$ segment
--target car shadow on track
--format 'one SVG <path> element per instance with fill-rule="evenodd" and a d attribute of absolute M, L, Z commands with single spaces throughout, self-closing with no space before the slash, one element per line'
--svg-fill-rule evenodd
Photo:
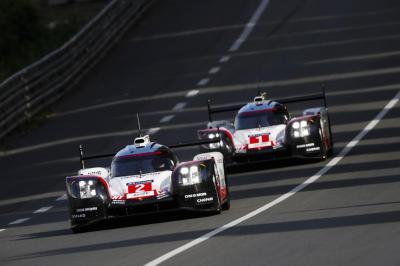
<path fill-rule="evenodd" d="M 257 171 L 267 170 L 287 167 L 304 165 L 308 165 L 316 164 L 322 161 L 318 159 L 311 159 L 313 158 L 308 159 L 292 158 L 291 159 L 285 158 L 273 160 L 265 161 L 257 161 L 249 162 L 245 164 L 238 164 L 228 165 L 227 170 L 228 174 L 249 173 Z"/>
<path fill-rule="evenodd" d="M 309 176 L 315 173 L 321 169 L 317 164 L 316 166 L 310 167 L 306 169 L 284 169 L 284 172 L 277 172 L 275 171 L 271 173 L 258 172 L 251 175 L 245 176 L 240 176 L 240 178 L 236 177 L 230 181 L 230 185 L 231 189 L 235 191 L 239 190 L 242 185 L 258 184 L 263 183 L 275 181 L 279 181 L 293 179 L 304 178 Z M 372 171 L 398 167 L 398 160 L 394 159 L 395 160 L 389 160 L 370 162 L 371 161 L 363 162 L 353 162 L 345 164 L 342 164 L 340 168 L 335 168 L 330 170 L 328 174 L 343 174 L 348 173 L 357 172 L 361 169 L 364 171 L 370 170 Z"/>
<path fill-rule="evenodd" d="M 106 220 L 100 221 L 90 224 L 90 226 L 84 228 L 78 232 L 79 234 L 105 230 L 118 229 L 137 226 L 170 222 L 175 221 L 193 219 L 210 216 L 215 214 L 212 212 L 202 212 L 180 211 L 172 211 L 160 213 L 139 215 L 135 216 L 110 218 Z M 66 228 L 64 229 L 49 231 L 45 231 L 34 233 L 27 234 L 19 236 L 18 240 L 36 239 L 60 236 L 74 234 L 70 228 Z"/>
<path fill-rule="evenodd" d="M 258 224 L 246 225 L 240 225 L 229 230 L 222 232 L 218 237 L 230 236 L 255 235 L 283 232 L 316 230 L 336 228 L 360 226 L 372 224 L 380 224 L 398 222 L 400 221 L 400 211 L 388 211 L 384 212 L 377 212 L 373 213 L 331 217 L 316 218 Z M 88 252 L 102 251 L 111 249 L 131 247 L 156 243 L 165 243 L 173 241 L 187 241 L 200 236 L 209 232 L 209 230 L 198 230 L 189 232 L 181 232 L 136 238 L 120 241 L 91 244 L 50 250 L 42 252 L 35 252 L 8 258 L 5 261 L 18 261 L 32 258 Z"/>
<path fill-rule="evenodd" d="M 145 225 L 163 223 L 175 221 L 193 219 L 210 216 L 216 214 L 212 212 L 195 212 L 179 210 L 177 211 L 171 211 L 151 214 L 135 215 L 135 216 L 111 218 L 107 220 L 104 220 L 92 225 L 88 228 L 82 231 L 84 232 L 106 230 L 120 228 L 128 227 Z"/>
<path fill-rule="evenodd" d="M 356 178 L 352 179 L 338 180 L 318 182 L 311 184 L 302 190 L 303 192 L 312 191 L 326 190 L 331 189 L 348 188 L 353 187 L 374 185 L 396 183 L 400 182 L 398 175 L 391 175 L 382 177 L 378 176 L 376 177 Z M 280 185 L 282 186 L 267 187 L 255 188 L 232 192 L 232 200 L 248 199 L 249 198 L 270 196 L 283 194 L 297 186 L 295 185 Z"/>

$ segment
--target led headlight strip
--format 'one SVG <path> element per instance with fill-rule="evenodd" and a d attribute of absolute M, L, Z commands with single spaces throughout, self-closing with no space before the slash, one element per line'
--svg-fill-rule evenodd
<path fill-rule="evenodd" d="M 180 170 L 180 181 L 181 185 L 191 185 L 195 184 L 200 183 L 200 174 L 199 167 L 196 165 L 192 165 L 194 166 L 186 167 L 182 167 Z"/>
<path fill-rule="evenodd" d="M 214 133 L 216 134 L 212 133 L 209 133 L 208 136 L 209 140 L 210 139 L 218 138 L 219 137 L 219 133 Z"/>
<path fill-rule="evenodd" d="M 295 121 L 292 125 L 293 133 L 293 137 L 297 138 L 301 137 L 305 137 L 310 135 L 310 132 L 309 128 L 308 123 L 306 120 L 301 120 L 303 121 Z"/>
<path fill-rule="evenodd" d="M 78 184 L 79 184 L 79 186 L 80 198 L 84 199 L 87 198 L 91 198 L 96 196 L 96 188 L 94 185 L 94 181 L 92 180 L 80 180 Z"/>

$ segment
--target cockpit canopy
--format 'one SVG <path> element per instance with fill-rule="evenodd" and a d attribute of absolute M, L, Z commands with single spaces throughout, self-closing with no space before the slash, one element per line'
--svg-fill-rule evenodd
<path fill-rule="evenodd" d="M 236 130 L 252 129 L 253 128 L 266 127 L 283 124 L 286 124 L 289 118 L 286 110 L 282 108 L 267 108 L 269 109 L 264 109 L 252 111 L 247 111 L 238 113 L 235 119 L 234 125 Z"/>
<path fill-rule="evenodd" d="M 177 162 L 176 157 L 172 153 L 168 152 L 154 151 L 156 152 L 150 152 L 138 154 L 135 154 L 117 157 L 114 158 L 111 165 L 111 176 L 116 177 L 136 175 L 144 174 L 153 172 L 168 171 L 172 171 L 175 166 Z"/>

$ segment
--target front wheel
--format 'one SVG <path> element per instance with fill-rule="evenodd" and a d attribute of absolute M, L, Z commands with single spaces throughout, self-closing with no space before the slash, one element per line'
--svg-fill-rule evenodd
<path fill-rule="evenodd" d="M 328 121 L 329 137 L 330 147 L 326 154 L 327 154 L 328 157 L 331 157 L 333 154 L 333 149 L 334 145 L 332 133 L 331 126 L 330 117 L 328 112 Z"/>
<path fill-rule="evenodd" d="M 221 214 L 222 210 L 221 200 L 220 199 L 219 195 L 217 195 L 217 202 L 218 200 L 216 208 L 214 212 L 216 213 L 214 214 Z"/>
<path fill-rule="evenodd" d="M 229 210 L 230 208 L 230 198 L 229 193 L 226 200 L 222 205 L 222 209 L 225 210 Z"/>
<path fill-rule="evenodd" d="M 319 127 L 319 135 L 321 146 L 321 160 L 325 160 L 328 156 L 328 153 L 327 146 L 324 140 L 321 127 Z"/>
<path fill-rule="evenodd" d="M 221 200 L 217 186 L 216 180 L 216 176 L 214 174 L 214 186 L 215 192 L 217 199 L 217 203 L 216 208 L 214 212 L 216 213 L 214 214 L 220 214 L 222 211 L 222 207 Z"/>
<path fill-rule="evenodd" d="M 222 205 L 222 209 L 225 210 L 229 210 L 230 208 L 230 195 L 228 183 L 226 176 L 225 177 L 225 183 L 227 194 L 226 200 L 225 201 Z"/>
<path fill-rule="evenodd" d="M 71 230 L 74 234 L 83 233 L 89 230 L 88 226 L 78 225 L 80 226 L 75 226 L 71 227 Z"/>

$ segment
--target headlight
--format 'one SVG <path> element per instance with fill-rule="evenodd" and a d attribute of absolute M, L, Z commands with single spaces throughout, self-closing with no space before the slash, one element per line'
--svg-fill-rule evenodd
<path fill-rule="evenodd" d="M 219 133 L 215 133 L 214 135 L 214 133 L 210 133 L 209 135 L 208 133 L 208 138 L 211 139 L 218 138 L 219 137 Z"/>
<path fill-rule="evenodd" d="M 210 143 L 209 146 L 210 149 L 219 149 L 224 146 L 224 142 L 222 140 L 216 143 Z"/>
<path fill-rule="evenodd" d="M 109 197 L 108 191 L 106 185 L 102 184 L 98 179 L 94 178 L 67 178 L 66 186 L 68 195 L 69 195 L 73 198 L 78 199 L 84 199 L 97 198 L 103 201 L 107 200 Z"/>
<path fill-rule="evenodd" d="M 189 172 L 189 168 L 185 167 L 183 167 L 180 169 L 180 173 L 183 175 L 187 175 Z"/>
<path fill-rule="evenodd" d="M 180 170 L 180 178 L 179 183 L 182 185 L 191 185 L 196 184 L 201 182 L 200 178 L 200 174 L 199 167 L 195 165 L 189 168 L 187 167 L 182 167 Z"/>
<path fill-rule="evenodd" d="M 303 128 L 301 131 L 302 136 L 309 136 L 310 135 L 309 130 L 308 128 Z"/>
<path fill-rule="evenodd" d="M 191 180 L 193 184 L 200 183 L 200 181 L 199 170 L 197 166 L 191 166 L 190 168 Z"/>
<path fill-rule="evenodd" d="M 81 199 L 91 198 L 95 196 L 96 196 L 96 188 L 95 188 L 93 180 L 80 180 L 79 183 L 79 194 Z"/>
<path fill-rule="evenodd" d="M 308 126 L 308 122 L 305 120 L 303 120 L 299 122 L 297 121 L 292 124 L 293 136 L 294 137 L 296 138 L 309 136 L 310 135 L 310 131 Z"/>
<path fill-rule="evenodd" d="M 209 146 L 210 149 L 218 149 L 218 147 L 219 149 L 218 144 L 214 143 L 210 143 Z"/>

